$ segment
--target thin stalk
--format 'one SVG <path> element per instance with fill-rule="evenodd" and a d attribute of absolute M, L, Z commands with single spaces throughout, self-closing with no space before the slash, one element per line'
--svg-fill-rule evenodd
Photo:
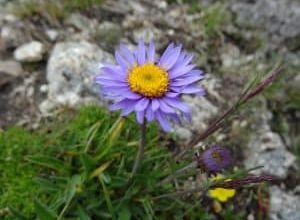
<path fill-rule="evenodd" d="M 188 194 L 194 193 L 201 192 L 205 193 L 209 188 L 201 186 L 193 189 L 186 190 L 180 191 L 179 191 L 172 193 L 165 194 L 151 198 L 154 200 L 160 199 L 167 198 L 179 197 L 184 196 Z"/>
<path fill-rule="evenodd" d="M 194 161 L 180 169 L 175 171 L 174 173 L 168 176 L 158 183 L 157 185 L 161 185 L 170 181 L 179 175 L 183 174 L 181 173 L 185 173 L 189 170 L 193 168 L 193 169 L 197 168 L 198 164 L 198 162 L 196 161 Z"/>
<path fill-rule="evenodd" d="M 259 94 L 276 79 L 283 69 L 283 68 L 284 67 L 279 65 L 272 70 L 268 77 L 264 79 L 257 85 L 252 89 L 246 90 L 246 92 L 242 94 L 238 101 L 224 113 L 206 129 L 203 133 L 191 140 L 186 148 L 176 156 L 175 160 L 179 160 L 181 158 L 191 149 L 198 143 L 202 141 L 219 129 L 227 118 L 238 110 L 240 106 L 241 106 L 254 97 Z"/>
<path fill-rule="evenodd" d="M 132 169 L 130 178 L 129 182 L 131 182 L 132 179 L 137 172 L 140 167 L 141 164 L 143 160 L 145 148 L 146 129 L 146 123 L 144 120 L 144 122 L 140 127 L 140 139 L 138 153 L 137 153 L 135 161 Z"/>

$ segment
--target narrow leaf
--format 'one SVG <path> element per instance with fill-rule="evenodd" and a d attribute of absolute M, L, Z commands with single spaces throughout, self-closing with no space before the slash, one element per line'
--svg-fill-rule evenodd
<path fill-rule="evenodd" d="M 45 205 L 40 202 L 39 200 L 35 199 L 34 202 L 35 210 L 37 214 L 39 220 L 55 220 L 56 218 L 56 214 Z"/>
<path fill-rule="evenodd" d="M 21 220 L 28 220 L 28 218 L 27 218 L 18 210 L 13 207 L 9 206 L 9 209 L 12 215 L 18 219 Z"/>
<path fill-rule="evenodd" d="M 107 169 L 112 161 L 109 161 L 103 164 L 92 172 L 90 176 L 90 180 L 91 179 L 100 175 L 103 171 Z"/>
<path fill-rule="evenodd" d="M 27 157 L 28 161 L 32 163 L 36 164 L 49 168 L 56 170 L 62 170 L 66 169 L 66 168 L 65 164 L 61 161 L 55 158 L 41 155 L 37 155 L 35 156 L 31 156 Z"/>

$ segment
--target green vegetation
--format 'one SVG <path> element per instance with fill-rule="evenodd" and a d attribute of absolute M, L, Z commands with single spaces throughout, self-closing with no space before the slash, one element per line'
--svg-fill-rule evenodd
<path fill-rule="evenodd" d="M 83 0 L 85 1 L 79 0 L 53 0 L 49 1 L 37 0 L 29 0 L 24 2 L 23 2 L 13 8 L 13 12 L 18 16 L 23 18 L 27 18 L 34 15 L 38 15 L 44 17 L 48 19 L 50 18 L 56 20 L 61 20 L 67 17 L 70 13 L 74 11 L 79 10 L 81 11 L 86 10 L 94 6 L 102 4 L 104 0 Z"/>
<path fill-rule="evenodd" d="M 57 219 L 181 219 L 185 216 L 189 216 L 193 219 L 209 219 L 208 215 L 198 202 L 199 198 L 195 195 L 190 196 L 188 200 L 175 197 L 166 197 L 159 199 L 154 198 L 175 191 L 173 184 L 156 184 L 171 173 L 173 169 L 177 169 L 179 165 L 173 162 L 163 137 L 158 136 L 157 126 L 150 124 L 147 129 L 147 144 L 144 161 L 139 172 L 133 179 L 132 183 L 128 185 L 128 180 L 137 150 L 139 128 L 133 120 L 118 118 L 117 114 L 112 115 L 97 106 L 91 106 L 82 108 L 78 114 L 68 110 L 54 121 L 45 122 L 38 131 L 30 132 L 20 128 L 13 128 L 0 134 L 0 142 L 1 150 L 0 158 L 1 168 L 0 183 L 1 187 L 0 196 L 0 211 L 1 219 Z M 180 185 L 183 179 L 178 179 Z"/>

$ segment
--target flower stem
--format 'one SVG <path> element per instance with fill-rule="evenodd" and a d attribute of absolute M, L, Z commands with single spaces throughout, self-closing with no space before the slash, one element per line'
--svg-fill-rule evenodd
<path fill-rule="evenodd" d="M 178 170 L 177 170 L 172 174 L 168 176 L 158 183 L 158 185 L 161 185 L 168 182 L 169 181 L 170 181 L 176 177 L 177 176 L 183 173 L 185 173 L 190 169 L 196 169 L 198 165 L 198 162 L 196 161 L 194 161 L 189 164 Z"/>
<path fill-rule="evenodd" d="M 202 192 L 204 195 L 205 193 L 209 188 L 210 187 L 200 186 L 199 187 L 192 189 L 179 191 L 172 193 L 164 194 L 151 198 L 154 200 L 165 198 L 169 198 L 184 196 L 190 194 L 196 193 L 198 192 Z"/>
<path fill-rule="evenodd" d="M 130 183 L 132 179 L 137 172 L 140 167 L 141 163 L 142 163 L 145 149 L 145 145 L 146 131 L 146 122 L 143 122 L 140 127 L 140 139 L 138 152 L 136 156 L 136 157 L 131 173 L 130 177 L 129 182 Z"/>
<path fill-rule="evenodd" d="M 259 94 L 276 79 L 283 69 L 283 65 L 279 65 L 274 68 L 269 75 L 269 76 L 256 85 L 254 85 L 254 88 L 249 88 L 246 93 L 242 94 L 241 96 L 236 103 L 232 106 L 215 121 L 202 133 L 194 138 L 189 142 L 187 147 L 176 156 L 175 159 L 176 161 L 180 159 L 191 149 L 199 142 L 204 140 L 209 136 L 218 130 L 222 126 L 224 122 L 228 117 L 236 112 L 240 106 L 241 106 L 254 97 Z"/>

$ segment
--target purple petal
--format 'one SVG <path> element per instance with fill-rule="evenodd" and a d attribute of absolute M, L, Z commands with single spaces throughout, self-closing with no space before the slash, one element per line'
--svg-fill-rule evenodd
<path fill-rule="evenodd" d="M 121 94 L 121 95 L 126 98 L 131 99 L 140 99 L 141 97 L 142 96 L 136 93 L 134 93 L 129 90 L 125 91 Z"/>
<path fill-rule="evenodd" d="M 153 111 L 156 111 L 159 107 L 159 103 L 157 99 L 152 99 L 152 104 L 151 102 L 152 106 L 151 106 Z"/>
<path fill-rule="evenodd" d="M 188 54 L 187 53 L 183 62 L 184 66 L 185 65 L 189 64 L 192 60 L 194 55 L 189 53 Z"/>
<path fill-rule="evenodd" d="M 124 99 L 120 101 L 115 103 L 114 104 L 110 106 L 110 110 L 116 110 L 125 108 L 133 104 L 133 101 L 132 100 Z"/>
<path fill-rule="evenodd" d="M 123 97 L 123 94 L 128 92 L 129 91 L 128 86 L 124 87 L 117 88 L 117 89 L 114 87 L 108 87 L 104 86 L 104 88 L 102 85 L 101 90 L 105 92 L 105 93 L 116 94 Z"/>
<path fill-rule="evenodd" d="M 138 44 L 138 47 L 135 54 L 139 65 L 143 65 L 145 62 L 145 46 L 143 40 L 140 40 Z"/>
<path fill-rule="evenodd" d="M 166 104 L 163 100 L 164 99 L 159 99 L 159 105 L 161 106 L 159 106 L 161 110 L 162 111 L 166 113 L 175 113 L 175 112 L 174 108 L 172 108 Z"/>
<path fill-rule="evenodd" d="M 126 116 L 130 114 L 134 109 L 134 104 L 131 105 L 123 108 L 121 115 L 122 116 Z"/>
<path fill-rule="evenodd" d="M 127 85 L 127 84 L 126 82 L 116 81 L 101 80 L 96 82 L 99 84 L 105 86 L 113 86 L 118 87 L 118 86 L 122 87 Z"/>
<path fill-rule="evenodd" d="M 204 78 L 204 76 L 193 76 L 179 80 L 175 81 L 177 82 L 172 82 L 172 86 L 183 86 L 191 84 L 196 82 Z"/>
<path fill-rule="evenodd" d="M 169 114 L 169 117 L 173 120 L 178 124 L 181 124 L 181 121 L 179 116 L 177 115 L 179 114 Z"/>
<path fill-rule="evenodd" d="M 183 112 L 183 116 L 190 124 L 192 122 L 191 113 L 189 112 L 187 113 Z"/>
<path fill-rule="evenodd" d="M 115 51 L 115 58 L 117 62 L 122 68 L 123 70 L 127 70 L 128 68 L 128 66 L 126 60 L 120 55 L 118 51 Z"/>
<path fill-rule="evenodd" d="M 136 112 L 136 118 L 139 124 L 143 124 L 144 122 L 145 112 L 143 111 L 138 111 L 140 112 Z"/>
<path fill-rule="evenodd" d="M 178 68 L 170 70 L 169 73 L 169 75 L 170 79 L 174 79 L 182 75 L 187 73 L 193 69 L 194 67 L 195 69 L 195 65 L 193 64 L 191 64 L 186 66 L 184 65 L 178 67 Z"/>
<path fill-rule="evenodd" d="M 126 94 L 129 90 L 128 89 L 128 85 L 120 85 L 116 86 L 112 85 L 101 85 L 101 88 L 107 91 L 108 92 L 114 93 L 118 93 L 120 94 L 119 90 L 120 91 L 124 91 L 124 94 L 126 91 Z M 123 93 L 122 94 L 123 96 Z"/>
<path fill-rule="evenodd" d="M 182 52 L 179 57 L 177 61 L 171 69 L 172 71 L 181 66 L 185 66 L 189 64 L 193 57 L 193 55 L 191 54 L 187 54 L 186 52 Z"/>
<path fill-rule="evenodd" d="M 137 102 L 135 106 L 135 110 L 139 112 L 140 111 L 144 111 L 147 107 L 149 103 L 149 99 L 147 98 L 143 98 Z"/>
<path fill-rule="evenodd" d="M 123 44 L 121 44 L 120 47 L 120 51 L 130 64 L 131 65 L 133 66 L 134 64 L 135 66 L 136 60 L 133 55 L 131 51 Z"/>
<path fill-rule="evenodd" d="M 153 113 L 152 108 L 148 107 L 146 111 L 146 117 L 149 122 L 151 122 L 154 118 L 154 111 Z"/>
<path fill-rule="evenodd" d="M 115 76 L 119 76 L 121 77 L 125 76 L 125 71 L 119 66 L 112 67 L 106 66 L 104 67 L 102 67 L 101 70 L 103 73 L 104 74 L 106 74 L 111 75 L 115 77 Z"/>
<path fill-rule="evenodd" d="M 194 69 L 182 75 L 181 76 L 174 79 L 172 80 L 176 81 L 184 79 L 191 77 L 198 76 L 202 76 L 203 79 L 204 77 L 204 72 L 202 70 Z"/>
<path fill-rule="evenodd" d="M 96 75 L 95 79 L 96 83 L 98 81 L 106 80 L 107 81 L 117 81 L 126 82 L 126 78 L 124 77 L 118 77 L 114 76 L 111 74 L 103 74 L 105 73 Z"/>
<path fill-rule="evenodd" d="M 228 149 L 215 145 L 205 150 L 201 156 L 202 160 L 204 163 L 205 168 L 209 171 L 214 172 L 220 171 L 224 169 L 229 165 L 230 165 L 231 157 L 230 152 Z"/>
<path fill-rule="evenodd" d="M 176 108 L 185 113 L 190 113 L 190 111 L 189 107 L 185 104 L 181 102 L 178 99 L 165 97 L 162 99 L 169 105 Z"/>
<path fill-rule="evenodd" d="M 174 43 L 169 44 L 168 46 L 162 55 L 159 61 L 160 62 L 162 60 L 164 60 L 169 56 L 170 52 L 171 51 L 172 51 L 174 47 Z"/>
<path fill-rule="evenodd" d="M 193 85 L 185 87 L 184 87 L 181 92 L 187 94 L 197 94 L 203 96 L 204 96 L 206 92 L 205 93 L 205 89 L 197 87 Z"/>
<path fill-rule="evenodd" d="M 147 56 L 147 61 L 150 63 L 154 63 L 155 61 L 155 44 L 151 41 L 149 45 Z"/>
<path fill-rule="evenodd" d="M 167 92 L 165 95 L 168 97 L 173 98 L 178 96 L 179 94 L 180 93 L 172 92 Z"/>
<path fill-rule="evenodd" d="M 180 46 L 176 47 L 171 51 L 163 58 L 161 58 L 158 64 L 160 66 L 166 70 L 169 70 L 176 62 L 180 54 L 181 50 L 181 48 L 183 47 Z"/>
<path fill-rule="evenodd" d="M 167 117 L 163 116 L 165 115 L 159 111 L 156 111 L 155 115 L 164 131 L 168 132 L 171 128 L 169 121 L 168 122 Z"/>

